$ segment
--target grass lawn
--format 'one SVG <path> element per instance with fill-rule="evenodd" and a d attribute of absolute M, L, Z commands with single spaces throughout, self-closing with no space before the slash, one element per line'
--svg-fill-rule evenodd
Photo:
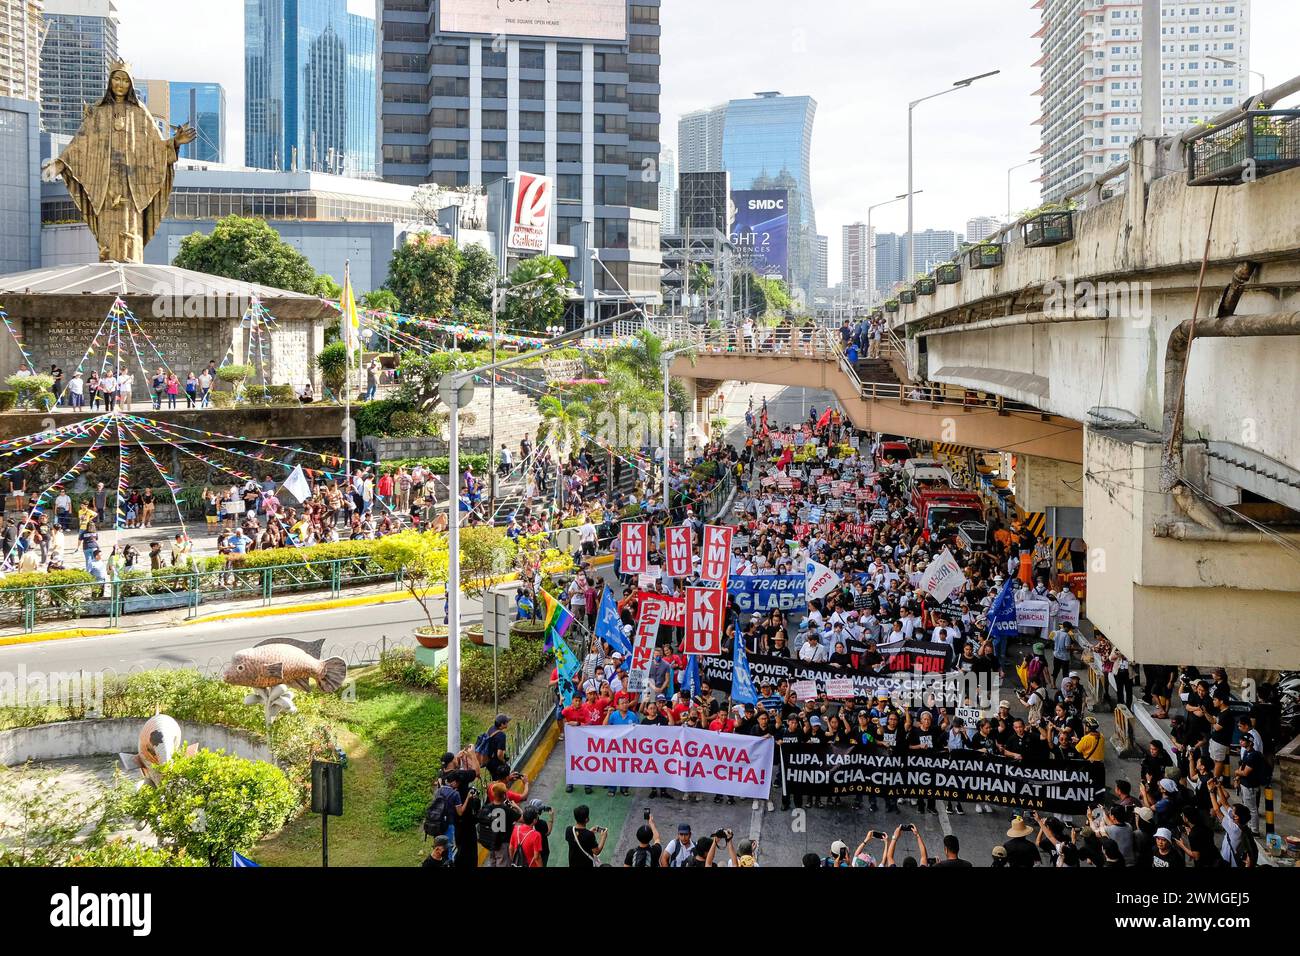
<path fill-rule="evenodd" d="M 430 784 L 446 745 L 446 701 L 436 691 L 421 691 L 384 682 L 376 666 L 352 672 L 356 680 L 357 700 L 339 706 L 339 739 L 350 760 L 344 775 L 344 816 L 329 820 L 330 866 L 417 866 L 428 849 L 420 824 L 425 806 L 431 798 Z M 263 840 L 251 856 L 258 864 L 274 866 L 320 866 L 321 821 L 318 815 L 305 813 L 276 834 Z M 462 708 L 462 740 L 473 741 L 492 719 L 488 707 L 465 701 Z"/>

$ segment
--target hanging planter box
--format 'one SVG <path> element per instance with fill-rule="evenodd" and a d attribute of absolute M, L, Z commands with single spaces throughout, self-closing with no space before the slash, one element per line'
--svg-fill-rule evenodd
<path fill-rule="evenodd" d="M 914 284 L 914 291 L 919 296 L 927 296 L 934 295 L 936 291 L 936 280 L 932 275 L 918 279 Z"/>
<path fill-rule="evenodd" d="M 1074 239 L 1073 219 L 1073 211 L 1066 210 L 1044 212 L 1030 218 L 1021 224 L 1022 236 L 1027 248 L 1040 248 L 1054 246 Z"/>
<path fill-rule="evenodd" d="M 916 301 L 916 291 L 909 289 L 901 290 L 898 297 L 900 303 L 905 304 L 914 304 Z"/>
<path fill-rule="evenodd" d="M 967 252 L 967 264 L 971 269 L 980 270 L 1000 267 L 1004 261 L 1004 246 L 1000 243 L 980 243 Z"/>
<path fill-rule="evenodd" d="M 936 269 L 935 276 L 937 284 L 948 285 L 960 283 L 962 274 L 960 264 L 955 262 L 940 264 Z"/>
<path fill-rule="evenodd" d="M 1235 120 L 1220 127 L 1211 127 L 1190 137 L 1186 143 L 1189 186 L 1241 185 L 1300 165 L 1300 110 L 1253 110 Z"/>
<path fill-rule="evenodd" d="M 892 299 L 885 302 L 884 307 L 884 311 L 887 313 L 898 313 L 900 307 L 898 299 Z"/>
<path fill-rule="evenodd" d="M 872 321 L 883 319 L 884 311 L 882 308 L 874 308 L 870 314 L 870 318 Z"/>

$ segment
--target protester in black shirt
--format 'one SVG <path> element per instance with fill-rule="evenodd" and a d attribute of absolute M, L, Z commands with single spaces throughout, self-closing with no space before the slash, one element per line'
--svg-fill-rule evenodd
<path fill-rule="evenodd" d="M 576 806 L 573 812 L 575 823 L 565 829 L 565 840 L 568 847 L 568 863 L 570 868 L 596 868 L 599 855 L 603 852 L 608 835 L 608 829 L 603 827 L 589 828 L 590 809 L 585 805 Z"/>

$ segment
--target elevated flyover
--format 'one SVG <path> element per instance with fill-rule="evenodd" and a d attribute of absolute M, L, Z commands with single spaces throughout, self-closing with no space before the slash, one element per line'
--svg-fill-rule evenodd
<path fill-rule="evenodd" d="M 703 381 L 742 381 L 823 389 L 834 393 L 855 428 L 989 450 L 1008 450 L 1076 464 L 1083 462 L 1082 424 L 1060 416 L 1046 415 L 1022 403 L 1000 401 L 970 393 L 966 389 L 925 384 L 863 382 L 840 348 L 837 333 L 818 329 L 808 341 L 783 341 L 769 333 L 756 350 L 745 349 L 723 334 L 699 339 L 694 357 L 678 356 L 669 370 L 673 377 Z"/>

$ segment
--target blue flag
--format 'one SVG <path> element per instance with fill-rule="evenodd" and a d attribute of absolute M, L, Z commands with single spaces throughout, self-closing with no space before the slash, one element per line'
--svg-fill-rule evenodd
<path fill-rule="evenodd" d="M 612 589 L 606 585 L 599 610 L 595 630 L 596 637 L 608 644 L 612 650 L 622 653 L 625 659 L 630 659 L 633 650 L 622 632 L 622 623 Z"/>
<path fill-rule="evenodd" d="M 738 635 L 734 642 L 733 675 L 732 687 L 730 695 L 733 701 L 742 704 L 756 704 L 758 699 L 752 680 L 751 672 L 743 639 Z"/>
<path fill-rule="evenodd" d="M 1018 629 L 1016 623 L 1016 610 L 1013 591 L 1017 578 L 1008 577 L 988 613 L 988 631 L 990 638 L 1008 638 L 1016 636 Z"/>
<path fill-rule="evenodd" d="M 579 674 L 580 664 L 576 656 L 566 640 L 559 638 L 553 642 L 553 650 L 555 654 L 560 695 L 566 708 L 572 703 L 574 696 L 574 679 Z"/>
<path fill-rule="evenodd" d="M 232 851 L 232 867 L 249 867 L 260 868 L 260 865 L 248 858 L 242 855 L 236 851 Z"/>
<path fill-rule="evenodd" d="M 698 655 L 688 655 L 688 663 L 683 673 L 682 682 L 682 687 L 693 697 L 700 693 L 700 679 Z"/>

